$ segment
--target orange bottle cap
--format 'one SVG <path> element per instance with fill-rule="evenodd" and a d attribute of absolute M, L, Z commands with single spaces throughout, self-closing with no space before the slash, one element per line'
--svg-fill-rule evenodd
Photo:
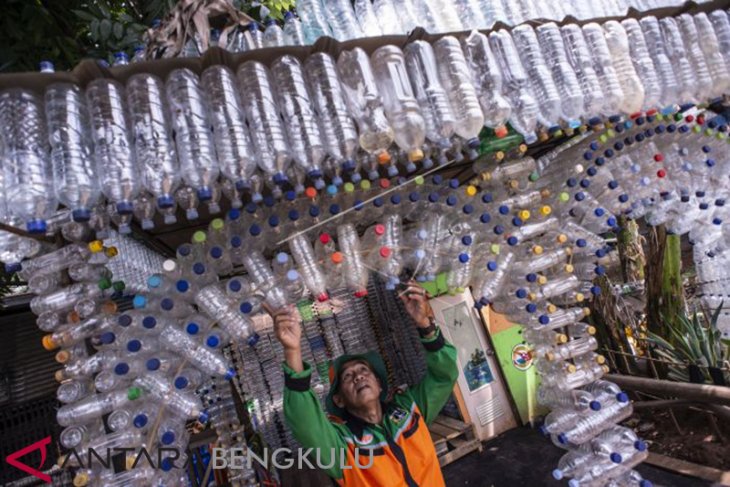
<path fill-rule="evenodd" d="M 48 334 L 50 335 L 45 335 L 42 339 L 42 344 L 44 348 L 48 351 L 52 351 L 60 346 L 53 340 L 52 335 Z"/>
<path fill-rule="evenodd" d="M 380 164 L 386 164 L 390 162 L 391 158 L 390 154 L 386 151 L 382 151 L 384 152 L 380 152 L 377 156 L 377 159 Z"/>
<path fill-rule="evenodd" d="M 313 199 L 317 196 L 317 192 L 316 188 L 310 186 L 306 188 L 304 193 L 307 198 Z"/>
<path fill-rule="evenodd" d="M 344 259 L 343 253 L 339 252 L 335 252 L 331 255 L 331 259 L 333 263 L 338 264 L 342 263 Z"/>

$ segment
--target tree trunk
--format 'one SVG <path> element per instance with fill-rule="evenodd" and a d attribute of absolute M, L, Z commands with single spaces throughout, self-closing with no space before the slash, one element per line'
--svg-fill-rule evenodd
<path fill-rule="evenodd" d="M 634 221 L 623 215 L 619 217 L 619 223 L 621 230 L 617 237 L 618 248 L 621 268 L 622 276 L 625 283 L 643 281 L 645 277 L 644 272 L 646 263 L 646 259 L 642 245 L 643 238 L 640 236 L 638 224 Z"/>

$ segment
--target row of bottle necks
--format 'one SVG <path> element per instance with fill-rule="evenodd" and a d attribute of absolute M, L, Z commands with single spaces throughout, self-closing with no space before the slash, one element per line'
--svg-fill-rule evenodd
<path fill-rule="evenodd" d="M 512 33 L 470 34 L 463 47 L 455 37 L 445 37 L 431 45 L 417 40 L 401 52 L 396 46 L 382 46 L 370 58 L 360 49 L 344 52 L 337 62 L 320 52 L 306 60 L 318 69 L 304 70 L 297 59 L 285 55 L 268 68 L 251 60 L 238 69 L 242 91 L 251 96 L 239 97 L 232 73 L 219 66 L 208 69 L 201 84 L 194 72 L 179 69 L 171 74 L 164 89 L 156 78 L 145 75 L 127 87 L 136 134 L 128 133 L 129 119 L 125 113 L 123 88 L 111 80 L 96 80 L 87 89 L 91 127 L 83 127 L 83 101 L 76 87 L 65 85 L 49 90 L 51 153 L 58 155 L 56 193 L 64 204 L 75 210 L 77 219 L 88 219 L 91 204 L 102 192 L 122 214 L 133 212 L 132 197 L 144 186 L 163 207 L 172 205 L 172 188 L 179 183 L 179 172 L 200 199 L 212 198 L 212 183 L 221 171 L 235 188 L 251 187 L 253 171 L 262 170 L 262 179 L 280 187 L 287 179 L 292 158 L 299 181 L 308 179 L 321 188 L 325 172 L 334 180 L 358 167 L 354 151 L 360 146 L 372 155 L 371 169 L 388 160 L 387 151 L 394 141 L 405 155 L 406 169 L 412 171 L 425 156 L 423 148 L 428 137 L 438 160 L 452 144 L 452 138 L 474 157 L 482 125 L 501 127 L 508 119 L 519 132 L 527 116 L 532 134 L 539 118 L 549 128 L 564 118 L 570 121 L 592 117 L 599 83 L 592 84 L 589 98 L 577 82 L 574 90 L 551 78 L 576 72 L 559 58 L 552 71 L 523 72 L 517 69 L 521 53 L 541 54 L 537 36 L 528 25 Z M 0 103 L 15 109 L 7 121 L 12 142 L 6 152 L 18 170 L 50 174 L 40 104 L 30 92 L 7 92 Z M 51 212 L 55 202 L 47 199 L 54 191 L 40 191 L 48 178 L 12 195 L 7 204 L 18 217 L 37 220 L 32 229 L 43 227 L 37 211 Z M 634 108 L 678 101 L 681 83 L 657 79 L 656 72 L 638 74 L 632 66 L 635 82 L 654 83 L 659 90 Z M 625 52 L 628 62 L 640 65 L 666 59 L 662 44 L 646 52 Z M 606 29 L 633 30 L 644 41 L 642 29 L 660 28 L 657 18 L 646 18 L 642 22 L 606 23 Z M 679 25 L 692 26 L 718 41 L 708 16 L 679 17 Z M 537 28 L 539 36 L 569 38 L 568 25 L 559 30 L 554 24 Z M 522 78 L 522 88 L 505 90 L 504 96 L 521 96 L 511 104 L 500 94 L 502 82 Z M 723 63 L 713 73 L 716 86 L 730 85 L 730 75 Z M 713 12 L 719 27 L 730 29 L 724 11 Z M 90 148 L 80 135 L 87 131 L 95 135 L 95 146 Z M 486 114 L 499 114 L 500 121 L 488 123 Z M 714 50 L 697 52 L 697 56 L 721 55 Z M 170 104 L 171 122 L 165 116 L 165 100 Z M 365 84 L 372 93 L 362 94 L 357 87 Z M 398 66 L 397 76 L 383 66 Z M 12 171 L 5 178 L 24 180 Z M 545 62 L 531 57 L 529 66 Z M 524 96 L 533 96 L 529 111 Z M 246 122 L 257 129 L 247 134 Z M 604 34 L 603 27 L 596 25 L 600 39 Z M 672 18 L 662 20 L 676 28 Z M 584 36 L 580 27 L 572 36 Z M 173 126 L 178 135 L 170 141 Z M 587 45 L 579 44 L 590 58 Z M 98 169 L 101 184 L 93 177 Z M 583 102 L 590 98 L 591 110 Z M 494 99 L 504 102 L 495 108 Z M 701 93 L 701 100 L 713 94 Z"/>

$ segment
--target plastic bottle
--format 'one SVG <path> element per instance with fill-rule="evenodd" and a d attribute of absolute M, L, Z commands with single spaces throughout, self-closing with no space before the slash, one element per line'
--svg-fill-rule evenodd
<path fill-rule="evenodd" d="M 536 33 L 547 64 L 550 69 L 561 100 L 562 114 L 565 119 L 576 124 L 578 120 L 584 113 L 584 101 L 583 92 L 575 73 L 566 56 L 563 38 L 560 30 L 556 24 L 551 22 L 537 27 Z"/>
<path fill-rule="evenodd" d="M 725 59 L 727 64 L 730 57 L 729 49 L 730 51 L 730 19 L 728 19 L 727 11 L 716 10 L 708 14 L 709 18 L 715 31 L 720 51 Z"/>
<path fill-rule="evenodd" d="M 327 15 L 325 15 L 321 0 L 300 0 L 296 5 L 298 13 L 302 22 L 302 27 L 305 37 L 307 45 L 311 45 L 320 37 L 329 36 L 331 32 L 330 28 L 327 24 Z"/>
<path fill-rule="evenodd" d="M 499 136 L 507 131 L 504 126 L 512 114 L 512 106 L 502 94 L 503 86 L 503 75 L 498 62 L 490 47 L 487 36 L 477 31 L 472 31 L 469 36 L 462 41 L 464 54 L 471 73 L 471 79 L 475 87 L 485 120 L 485 126 L 496 129 Z"/>
<path fill-rule="evenodd" d="M 485 306 L 498 297 L 501 292 L 503 284 L 509 275 L 510 270 L 515 260 L 515 254 L 509 250 L 500 254 L 496 260 L 489 260 L 486 265 L 487 274 L 485 275 L 485 279 L 480 286 L 475 289 L 475 295 L 480 297 L 476 305 Z"/>
<path fill-rule="evenodd" d="M 595 411 L 600 410 L 601 404 L 592 394 L 586 391 L 580 390 L 563 391 L 545 386 L 540 386 L 537 391 L 537 399 L 540 404 L 553 408 L 558 408 L 560 407 L 585 412 L 591 410 Z"/>
<path fill-rule="evenodd" d="M 605 33 L 605 43 L 612 59 L 616 74 L 624 96 L 619 108 L 623 113 L 630 114 L 639 111 L 646 103 L 646 88 L 633 61 L 633 53 L 628 35 L 623 25 L 615 21 L 608 21 L 603 26 Z M 601 31 L 597 24 L 589 24 L 590 28 L 584 27 L 584 32 L 590 47 L 594 49 L 594 53 L 602 52 Z M 649 105 L 656 97 L 655 90 L 651 86 Z"/>
<path fill-rule="evenodd" d="M 479 0 L 456 0 L 455 5 L 456 11 L 464 29 L 466 30 L 487 28 L 487 21 L 483 14 Z"/>
<path fill-rule="evenodd" d="M 211 350 L 199 344 L 188 334 L 173 325 L 169 325 L 160 332 L 160 344 L 169 350 L 181 354 L 188 362 L 208 375 L 215 376 L 221 376 L 228 380 L 235 376 L 235 370 L 229 367 L 223 358 Z M 229 326 L 224 325 L 219 322 L 219 325 L 227 329 Z"/>
<path fill-rule="evenodd" d="M 93 392 L 93 385 L 90 381 L 83 379 L 73 379 L 60 384 L 56 392 L 56 396 L 59 401 L 64 404 L 76 403 Z"/>
<path fill-rule="evenodd" d="M 565 47 L 567 59 L 574 71 L 583 95 L 585 116 L 586 118 L 604 113 L 605 99 L 603 89 L 594 68 L 592 55 L 580 26 L 573 24 L 568 24 L 561 27 L 560 30 Z M 612 71 L 613 77 L 609 80 L 614 83 L 611 89 L 620 89 L 614 72 Z M 615 113 L 615 99 L 613 106 L 609 109 L 609 113 Z"/>
<path fill-rule="evenodd" d="M 457 135 L 465 139 L 470 150 L 469 157 L 474 160 L 478 155 L 476 150 L 480 144 L 478 136 L 484 124 L 484 116 L 475 90 L 467 63 L 458 40 L 452 36 L 444 36 L 433 44 L 436 57 L 439 61 L 437 66 L 441 82 L 448 95 L 455 118 L 454 130 Z"/>
<path fill-rule="evenodd" d="M 252 21 L 247 25 L 247 30 L 244 34 L 243 50 L 248 51 L 263 48 L 263 34 L 260 29 L 258 22 Z"/>
<path fill-rule="evenodd" d="M 268 68 L 262 64 L 255 61 L 249 61 L 242 64 L 238 70 L 237 75 L 241 92 L 248 95 L 241 98 L 257 156 L 257 163 L 266 176 L 278 185 L 287 181 L 286 171 L 289 166 L 291 157 L 275 97 L 275 91 Z"/>
<path fill-rule="evenodd" d="M 83 298 L 97 298 L 102 294 L 102 290 L 97 283 L 78 283 L 60 289 L 52 293 L 32 298 L 30 306 L 34 314 L 39 315 L 44 312 L 49 311 L 65 311 L 73 308 L 75 303 Z"/>
<path fill-rule="evenodd" d="M 326 2 L 327 11 L 326 18 L 334 37 L 341 42 L 362 37 L 362 33 L 353 9 L 351 2 L 346 0 L 334 0 Z M 381 19 L 383 22 L 385 19 Z"/>
<path fill-rule="evenodd" d="M 295 164 L 299 165 L 314 182 L 317 189 L 325 187 L 321 166 L 325 151 L 318 124 L 304 79 L 301 63 L 292 56 L 286 55 L 277 59 L 271 66 L 272 78 L 277 88 L 278 97 L 281 113 L 285 121 L 291 153 Z"/>
<path fill-rule="evenodd" d="M 692 68 L 697 84 L 697 97 L 703 99 L 711 96 L 713 89 L 713 82 L 705 56 L 700 43 L 699 35 L 697 28 L 691 15 L 687 14 L 682 14 L 677 19 L 678 24 L 683 41 L 686 47 L 688 59 Z"/>
<path fill-rule="evenodd" d="M 301 46 L 306 45 L 306 41 L 302 25 L 300 21 L 291 11 L 287 11 L 284 15 L 284 29 L 285 43 L 286 45 Z"/>
<path fill-rule="evenodd" d="M 128 81 L 126 87 L 126 98 L 133 130 L 135 154 L 141 177 L 142 186 L 156 197 L 157 206 L 161 209 L 171 208 L 175 205 L 173 195 L 180 183 L 180 169 L 172 134 L 169 110 L 164 94 L 163 82 L 154 75 L 142 73 L 132 76 Z"/>
<path fill-rule="evenodd" d="M 387 116 L 394 130 L 396 144 L 403 150 L 407 152 L 409 161 L 413 163 L 422 159 L 424 155 L 421 149 L 425 139 L 425 123 L 411 88 L 406 71 L 403 53 L 398 47 L 391 45 L 379 47 L 371 56 L 374 77 L 380 92 L 383 97 L 383 105 Z"/>
<path fill-rule="evenodd" d="M 255 251 L 244 254 L 242 262 L 248 273 L 251 280 L 261 291 L 264 295 L 267 303 L 272 309 L 277 310 L 287 306 L 288 303 L 284 294 L 277 284 L 269 264 L 259 251 Z"/>
<path fill-rule="evenodd" d="M 662 88 L 662 94 L 661 101 L 664 106 L 677 102 L 680 88 L 674 69 L 675 69 L 665 50 L 665 43 L 659 23 L 656 17 L 651 16 L 640 19 L 640 25 L 645 38 L 649 54 L 658 73 Z"/>
<path fill-rule="evenodd" d="M 72 211 L 73 220 L 81 222 L 90 220 L 91 209 L 97 202 L 100 196 L 100 190 L 97 169 L 92 153 L 90 128 L 84 95 L 76 85 L 69 83 L 54 83 L 46 89 L 44 101 L 54 179 L 53 185 L 59 201 Z M 53 65 L 47 61 L 43 61 L 41 72 L 53 72 Z"/>
<path fill-rule="evenodd" d="M 289 248 L 297 264 L 302 279 L 309 290 L 318 301 L 327 301 L 328 297 L 324 275 L 322 273 L 315 257 L 313 249 L 305 235 L 301 234 L 296 236 L 289 241 Z"/>
<path fill-rule="evenodd" d="M 354 7 L 355 16 L 358 20 L 361 31 L 365 37 L 377 37 L 383 35 L 383 32 L 380 26 L 371 0 L 355 0 Z"/>
<path fill-rule="evenodd" d="M 360 47 L 349 51 L 343 51 L 337 61 L 337 65 L 349 112 L 358 125 L 359 143 L 364 150 L 376 157 L 378 163 L 385 164 L 391 160 L 387 150 L 394 140 L 394 129 L 386 117 L 382 99 L 371 66 L 369 57 Z"/>
<path fill-rule="evenodd" d="M 359 239 L 356 229 L 352 223 L 347 223 L 339 226 L 337 230 L 338 238 L 338 243 L 340 251 L 343 255 L 343 273 L 347 287 L 354 293 L 356 297 L 363 297 L 367 295 L 368 270 L 363 263 L 361 256 L 361 251 Z"/>
<path fill-rule="evenodd" d="M 541 46 L 532 27 L 528 25 L 520 25 L 512 30 L 512 36 L 523 65 L 527 71 L 535 98 L 539 106 L 539 118 L 541 123 L 547 127 L 551 127 L 557 124 L 562 114 L 561 99 L 552 76 L 543 56 Z"/>
<path fill-rule="evenodd" d="M 181 417 L 188 418 L 197 418 L 202 424 L 208 421 L 208 415 L 203 409 L 199 398 L 194 395 L 177 391 L 173 387 L 168 378 L 163 377 L 155 374 L 148 374 L 135 379 L 134 384 L 137 388 L 141 388 L 171 411 Z"/>
<path fill-rule="evenodd" d="M 378 20 L 378 23 L 383 35 L 399 35 L 406 34 L 405 30 L 401 25 L 399 19 L 399 13 L 396 7 L 397 4 L 391 0 L 373 0 L 373 9 Z"/>
<path fill-rule="evenodd" d="M 132 388 L 121 390 L 116 390 L 101 394 L 95 394 L 87 397 L 81 401 L 63 406 L 58 410 L 56 418 L 59 424 L 65 427 L 75 424 L 83 424 L 109 413 L 137 399 L 142 395 L 142 391 L 137 387 L 130 387 Z"/>
<path fill-rule="evenodd" d="M 696 75 L 693 71 L 679 28 L 675 19 L 671 17 L 659 19 L 659 22 L 667 57 L 676 75 L 677 85 L 677 99 L 681 102 L 695 102 L 699 100 L 697 96 L 697 86 Z"/>
<path fill-rule="evenodd" d="M 222 174 L 232 182 L 238 190 L 250 189 L 250 179 L 256 169 L 256 161 L 250 136 L 241 104 L 241 100 L 235 78 L 231 70 L 224 66 L 213 66 L 203 71 L 201 78 L 201 84 L 207 96 L 210 117 L 217 156 Z"/>
<path fill-rule="evenodd" d="M 356 169 L 355 154 L 358 147 L 358 134 L 353 120 L 348 112 L 344 92 L 341 86 L 334 59 L 326 53 L 314 53 L 308 57 L 304 64 L 304 74 L 312 97 L 313 107 L 318 119 L 322 137 L 327 153 L 334 163 L 345 171 L 352 171 Z M 336 167 L 330 171 L 335 174 L 333 181 L 336 185 Z"/>
<path fill-rule="evenodd" d="M 458 13 L 453 2 L 449 2 L 444 0 L 423 0 L 423 2 L 428 4 L 435 17 L 439 17 L 439 28 L 438 32 L 458 32 L 464 30 L 464 26 L 459 18 Z"/>
<path fill-rule="evenodd" d="M 89 109 L 94 143 L 94 150 L 101 181 L 102 191 L 105 196 L 116 205 L 116 211 L 123 215 L 131 215 L 133 208 L 132 202 L 139 192 L 140 186 L 140 179 L 133 152 L 124 100 L 124 89 L 118 82 L 107 79 L 98 79 L 91 82 L 86 89 L 87 105 Z"/>
<path fill-rule="evenodd" d="M 266 26 L 263 35 L 263 47 L 280 47 L 286 45 L 284 30 L 278 25 L 275 19 L 269 18 L 265 23 Z"/>
<path fill-rule="evenodd" d="M 636 19 L 629 18 L 622 21 L 621 24 L 625 31 L 627 36 L 630 53 L 636 72 L 644 87 L 644 103 L 643 107 L 647 109 L 658 106 L 662 99 L 662 87 L 661 80 L 655 66 L 648 49 L 644 35 L 640 25 Z M 609 21 L 607 26 L 613 21 Z"/>
<path fill-rule="evenodd" d="M 437 64 L 433 49 L 430 44 L 424 41 L 416 40 L 406 46 L 404 51 L 407 71 L 415 97 L 422 108 L 422 112 L 425 124 L 425 136 L 434 143 L 438 149 L 444 150 L 450 147 L 450 138 L 454 132 L 455 119 L 448 96 L 441 83 L 437 69 Z"/>
<path fill-rule="evenodd" d="M 510 103 L 512 111 L 509 121 L 513 128 L 525 137 L 525 143 L 531 143 L 537 141 L 536 129 L 538 113 L 540 109 L 531 86 L 529 77 L 520 59 L 519 53 L 510 33 L 504 30 L 500 30 L 491 33 L 489 37 L 491 46 L 501 69 L 504 79 L 503 93 Z"/>
<path fill-rule="evenodd" d="M 177 149 L 183 180 L 195 190 L 201 202 L 211 201 L 213 196 L 213 184 L 217 179 L 220 172 L 218 161 L 215 155 L 214 141 L 211 134 L 211 126 L 208 116 L 207 102 L 203 95 L 198 77 L 193 72 L 186 68 L 173 70 L 168 76 L 165 87 L 168 101 L 170 105 Z"/>
<path fill-rule="evenodd" d="M 720 44 L 707 14 L 703 12 L 694 15 L 694 20 L 700 41 L 699 42 L 700 47 L 704 53 L 710 76 L 714 83 L 710 96 L 719 96 L 727 91 L 730 86 L 730 74 L 727 67 L 725 59 L 720 50 Z"/>
<path fill-rule="evenodd" d="M 594 414 L 580 418 L 563 428 L 559 436 L 561 443 L 569 442 L 575 444 L 581 444 L 614 424 L 619 422 L 631 415 L 633 409 L 630 403 L 624 403 L 616 402 L 610 404 Z"/>

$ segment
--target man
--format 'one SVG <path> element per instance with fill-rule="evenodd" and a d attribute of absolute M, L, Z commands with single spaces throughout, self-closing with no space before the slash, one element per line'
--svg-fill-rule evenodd
<path fill-rule="evenodd" d="M 338 485 L 349 487 L 441 487 L 445 485 L 433 444 L 426 425 L 436 417 L 449 397 L 458 373 L 455 348 L 446 342 L 435 324 L 426 291 L 414 284 L 409 284 L 401 296 L 406 309 L 417 325 L 426 352 L 427 372 L 423 380 L 405 392 L 398 391 L 388 400 L 386 371 L 381 357 L 374 352 L 358 355 L 346 355 L 335 359 L 330 369 L 330 391 L 326 399 L 329 418 L 322 410 L 318 398 L 310 387 L 311 367 L 301 360 L 301 326 L 293 311 L 287 308 L 274 313 L 275 334 L 285 349 L 285 377 L 284 408 L 285 418 L 295 437 L 306 448 L 313 448 L 312 458 L 318 458 L 318 463 Z"/>

